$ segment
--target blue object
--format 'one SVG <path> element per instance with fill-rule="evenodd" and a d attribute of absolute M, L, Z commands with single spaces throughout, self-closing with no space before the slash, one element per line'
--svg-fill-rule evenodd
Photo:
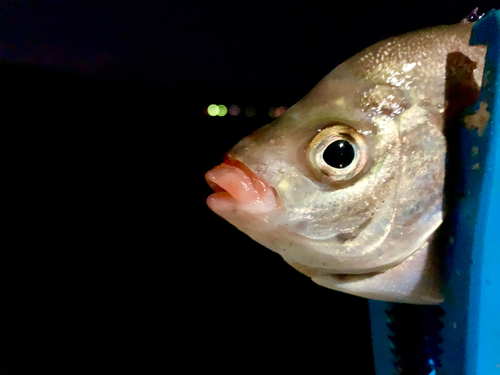
<path fill-rule="evenodd" d="M 478 101 L 472 108 L 472 114 L 466 114 L 463 125 L 460 130 L 461 146 L 461 180 L 457 186 L 459 197 L 452 212 L 453 227 L 448 239 L 448 253 L 445 265 L 447 271 L 446 280 L 447 284 L 444 289 L 445 301 L 442 306 L 445 311 L 444 328 L 441 334 L 443 341 L 442 368 L 438 374 L 469 375 L 475 374 L 486 375 L 500 374 L 500 112 L 498 74 L 500 51 L 500 11 L 493 11 L 481 19 L 474 25 L 470 41 L 471 45 L 487 45 L 487 51 L 481 91 Z"/>
<path fill-rule="evenodd" d="M 436 358 L 435 351 L 420 358 L 429 365 L 426 374 L 447 375 L 500 375 L 500 102 L 500 83 L 497 85 L 500 56 L 500 11 L 492 11 L 474 25 L 470 41 L 471 45 L 487 45 L 487 51 L 481 91 L 477 103 L 465 113 L 463 125 L 459 130 L 459 160 L 450 162 L 461 163 L 457 179 L 453 184 L 454 201 L 447 216 L 448 227 L 444 227 L 446 240 L 445 283 L 443 290 L 445 302 L 441 305 L 445 313 L 442 319 L 443 328 L 439 334 L 440 327 L 434 327 L 442 339 L 440 346 L 442 354 Z M 369 301 L 375 367 L 377 375 L 405 373 L 405 368 L 398 368 L 398 347 L 394 345 L 394 333 L 387 324 L 388 317 L 387 313 L 394 309 L 394 304 L 377 301 Z M 415 305 L 416 314 L 433 314 L 436 310 L 424 310 Z M 415 340 L 412 347 L 416 352 L 425 350 Z M 431 341 L 435 340 L 435 336 L 421 333 Z"/>
<path fill-rule="evenodd" d="M 384 374 L 391 375 L 394 371 L 394 365 L 395 359 L 391 350 L 392 349 L 392 343 L 389 338 L 390 330 L 387 324 L 387 312 L 392 308 L 392 303 L 373 300 L 369 300 L 369 308 L 371 328 L 372 344 L 372 349 L 374 358 L 375 374 L 380 375 Z"/>

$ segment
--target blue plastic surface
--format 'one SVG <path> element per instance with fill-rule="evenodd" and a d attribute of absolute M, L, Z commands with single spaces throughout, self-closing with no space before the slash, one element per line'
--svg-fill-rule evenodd
<path fill-rule="evenodd" d="M 372 346 L 374 361 L 375 373 L 378 375 L 385 374 L 389 375 L 393 372 L 395 359 L 390 349 L 391 349 L 392 343 L 389 338 L 390 330 L 387 325 L 387 318 L 386 311 L 390 310 L 392 304 L 388 302 L 369 300 L 369 308 L 371 328 Z"/>
<path fill-rule="evenodd" d="M 446 235 L 447 243 L 446 271 L 444 292 L 445 302 L 441 305 L 445 312 L 441 334 L 443 340 L 441 344 L 442 354 L 440 358 L 441 365 L 434 373 L 438 375 L 500 375 L 500 102 L 498 69 L 500 58 L 500 11 L 492 11 L 474 25 L 471 40 L 471 45 L 484 44 L 488 47 L 481 91 L 479 100 L 469 111 L 469 116 L 460 129 L 460 175 L 454 190 L 459 198 L 448 214 L 447 220 L 451 220 L 450 232 Z M 370 300 L 370 314 L 376 375 L 385 375 L 397 373 L 394 363 L 395 358 L 388 335 L 386 312 L 392 304 Z"/>
<path fill-rule="evenodd" d="M 476 374 L 487 375 L 500 374 L 500 111 L 500 94 L 497 86 L 500 51 L 500 11 L 493 11 L 481 19 L 474 25 L 470 41 L 472 45 L 487 44 L 487 52 L 482 86 L 479 99 L 472 109 L 480 126 L 482 121 L 477 115 L 489 116 L 488 122 L 478 128 L 469 125 L 461 127 L 461 180 L 458 187 L 461 196 L 453 212 L 454 230 L 450 233 L 446 265 L 448 273 L 443 306 L 445 313 L 445 326 L 441 335 L 443 339 L 442 370 L 437 374 L 469 375 Z"/>

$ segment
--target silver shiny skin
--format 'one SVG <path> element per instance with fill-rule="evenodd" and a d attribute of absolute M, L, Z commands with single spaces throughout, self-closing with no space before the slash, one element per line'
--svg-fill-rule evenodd
<path fill-rule="evenodd" d="M 218 213 L 252 238 L 282 256 L 285 261 L 323 286 L 364 297 L 390 301 L 424 304 L 436 304 L 442 301 L 440 291 L 439 250 L 430 245 L 434 234 L 443 220 L 443 187 L 445 174 L 446 140 L 443 134 L 445 112 L 449 104 L 445 99 L 446 77 L 451 68 L 470 72 L 471 88 L 480 87 L 484 62 L 485 47 L 472 47 L 468 45 L 472 24 L 462 23 L 456 25 L 431 28 L 384 40 L 364 50 L 337 67 L 316 85 L 306 96 L 273 122 L 240 141 L 229 153 L 230 157 L 243 163 L 274 189 L 278 204 L 277 208 L 260 214 L 249 213 L 242 209 Z M 349 140 L 355 150 L 354 164 L 342 169 L 329 167 L 321 157 L 329 142 L 339 139 Z"/>

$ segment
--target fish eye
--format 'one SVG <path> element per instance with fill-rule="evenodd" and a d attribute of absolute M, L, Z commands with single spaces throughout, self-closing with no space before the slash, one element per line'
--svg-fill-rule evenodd
<path fill-rule="evenodd" d="M 307 156 L 312 169 L 322 176 L 332 181 L 346 181 L 352 179 L 362 171 L 367 159 L 367 148 L 365 138 L 353 128 L 349 126 L 341 124 L 336 124 L 322 129 L 309 143 L 306 149 Z"/>
<path fill-rule="evenodd" d="M 349 141 L 345 140 L 337 140 L 328 145 L 323 152 L 323 160 L 331 167 L 340 169 L 348 167 L 355 159 L 355 148 Z"/>

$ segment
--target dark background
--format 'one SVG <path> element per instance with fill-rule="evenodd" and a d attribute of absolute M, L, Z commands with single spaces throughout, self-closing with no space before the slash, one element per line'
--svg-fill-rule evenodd
<path fill-rule="evenodd" d="M 322 288 L 286 265 L 278 256 L 247 238 L 207 209 L 204 202 L 211 190 L 204 182 L 203 173 L 221 161 L 223 153 L 248 133 L 271 121 L 267 114 L 268 107 L 294 104 L 334 67 L 358 51 L 386 37 L 434 25 L 457 23 L 477 6 L 488 11 L 496 2 L 476 1 L 245 1 L 186 1 L 182 2 L 120 1 L 0 1 L 0 374 L 118 374 L 133 369 L 137 373 L 195 373 L 212 370 L 221 373 L 288 371 L 373 374 L 367 301 Z M 257 108 L 256 117 L 207 117 L 203 110 L 209 103 L 251 105 Z"/>

